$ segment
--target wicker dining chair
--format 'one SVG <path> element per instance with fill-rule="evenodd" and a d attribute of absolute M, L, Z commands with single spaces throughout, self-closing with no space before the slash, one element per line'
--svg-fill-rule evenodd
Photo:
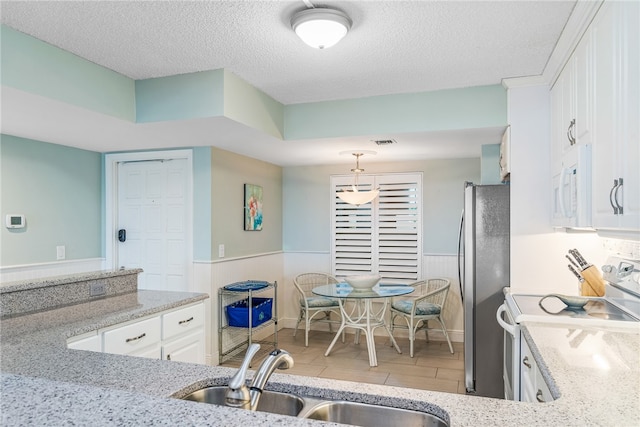
<path fill-rule="evenodd" d="M 312 323 L 319 322 L 323 322 L 328 323 L 330 332 L 332 331 L 332 324 L 336 323 L 340 324 L 340 320 L 331 320 L 331 313 L 335 313 L 341 319 L 338 300 L 330 298 L 315 295 L 311 292 L 314 287 L 331 284 L 335 284 L 340 282 L 334 277 L 325 273 L 304 273 L 294 277 L 294 284 L 299 294 L 300 312 L 293 335 L 295 337 L 300 323 L 304 318 L 305 326 L 305 346 L 308 346 L 308 335 Z M 315 317 L 321 314 L 321 317 Z"/>
<path fill-rule="evenodd" d="M 417 331 L 424 330 L 427 342 L 429 341 L 428 330 L 428 320 L 434 320 L 438 321 L 449 346 L 450 352 L 454 353 L 453 349 L 443 318 L 444 307 L 450 286 L 450 280 L 445 278 L 435 278 L 431 279 L 418 281 L 410 284 L 415 290 L 415 294 L 412 294 L 412 299 L 396 299 L 392 301 L 391 308 L 391 322 L 390 327 L 392 335 L 394 328 L 408 329 L 409 333 L 410 347 L 410 356 L 414 358 L 414 343 Z M 399 325 L 395 324 L 395 317 L 401 317 L 406 321 L 406 325 Z"/>

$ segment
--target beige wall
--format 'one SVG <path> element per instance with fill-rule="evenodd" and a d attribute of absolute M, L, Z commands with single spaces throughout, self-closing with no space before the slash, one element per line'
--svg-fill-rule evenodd
<path fill-rule="evenodd" d="M 225 244 L 225 258 L 236 257 L 266 253 L 282 250 L 282 169 L 278 166 L 219 149 L 213 148 L 211 152 L 211 167 L 212 191 L 211 203 L 212 245 L 211 252 L 213 261 L 219 259 L 219 244 Z M 263 187 L 263 229 L 259 231 L 244 231 L 244 183 L 259 185 Z"/>

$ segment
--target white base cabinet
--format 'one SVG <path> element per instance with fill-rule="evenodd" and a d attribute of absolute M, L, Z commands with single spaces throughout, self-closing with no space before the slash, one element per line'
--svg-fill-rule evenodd
<path fill-rule="evenodd" d="M 520 388 L 521 386 L 520 400 L 526 402 L 535 402 L 542 403 L 554 400 L 552 396 L 549 388 L 544 380 L 532 354 L 530 349 L 525 340 L 521 340 L 521 356 L 520 379 Z"/>
<path fill-rule="evenodd" d="M 137 320 L 116 325 L 68 339 L 68 348 L 79 350 L 87 350 L 149 358 L 205 364 L 204 303 L 200 302 L 195 304 L 163 312 Z"/>

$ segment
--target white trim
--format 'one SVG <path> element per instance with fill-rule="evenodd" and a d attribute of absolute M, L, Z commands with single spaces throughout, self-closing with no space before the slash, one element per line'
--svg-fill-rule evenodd
<path fill-rule="evenodd" d="M 602 5 L 605 1 L 577 1 L 575 6 L 549 59 L 542 74 L 546 83 L 552 87 L 567 62 L 594 18 Z"/>
<path fill-rule="evenodd" d="M 187 283 L 191 284 L 193 279 L 190 266 L 193 262 L 193 149 L 182 149 L 180 150 L 171 150 L 140 152 L 134 152 L 110 154 L 105 155 L 105 268 L 115 269 L 120 268 L 116 265 L 117 255 L 117 245 L 115 245 L 115 239 L 117 227 L 117 199 L 118 177 L 118 164 L 122 162 L 133 161 L 166 160 L 187 159 L 187 200 L 185 204 L 188 211 L 186 215 L 188 219 L 186 241 L 187 259 Z"/>
<path fill-rule="evenodd" d="M 87 259 L 58 261 L 42 263 L 27 264 L 7 266 L 0 267 L 0 284 L 16 281 L 38 279 L 47 277 L 105 270 L 104 258 L 89 258 Z"/>
<path fill-rule="evenodd" d="M 204 264 L 214 264 L 227 262 L 254 258 L 279 254 L 283 254 L 283 251 L 274 251 L 270 252 L 260 253 L 236 257 L 232 257 L 220 259 L 212 260 L 194 260 L 193 263 Z"/>
<path fill-rule="evenodd" d="M 536 76 L 528 76 L 520 77 L 506 78 L 502 79 L 502 86 L 506 89 L 508 89 L 534 86 L 547 85 L 548 83 L 542 75 Z"/>

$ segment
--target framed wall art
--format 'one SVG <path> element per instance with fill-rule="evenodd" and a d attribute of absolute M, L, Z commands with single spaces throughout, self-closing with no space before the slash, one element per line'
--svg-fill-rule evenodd
<path fill-rule="evenodd" d="M 262 230 L 263 222 L 263 190 L 261 186 L 250 184 L 244 184 L 244 230 L 249 231 L 258 231 Z"/>

